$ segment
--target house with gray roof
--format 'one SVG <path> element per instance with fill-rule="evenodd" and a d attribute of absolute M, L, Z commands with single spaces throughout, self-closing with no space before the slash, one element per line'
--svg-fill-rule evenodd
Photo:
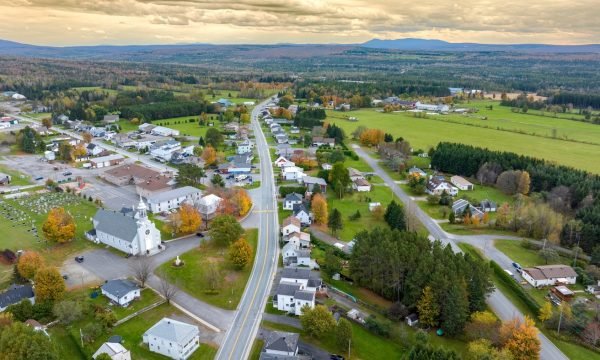
<path fill-rule="evenodd" d="M 278 331 L 271 331 L 265 339 L 265 343 L 262 351 L 260 355 L 260 360 L 287 360 L 298 359 L 298 348 L 299 334 L 295 333 L 282 332 Z"/>
<path fill-rule="evenodd" d="M 16 304 L 24 300 L 29 300 L 33 305 L 35 302 L 35 296 L 31 285 L 12 285 L 4 292 L 0 294 L 0 312 L 5 311 L 8 306 Z"/>
<path fill-rule="evenodd" d="M 298 182 L 306 186 L 306 188 L 307 192 L 312 194 L 314 190 L 315 186 L 316 186 L 320 187 L 321 193 L 326 193 L 327 185 L 325 179 L 309 176 L 305 176 L 298 180 Z"/>
<path fill-rule="evenodd" d="M 108 115 L 104 115 L 102 122 L 106 124 L 111 124 L 115 123 L 119 121 L 119 115 L 110 114 Z"/>
<path fill-rule="evenodd" d="M 286 210 L 293 210 L 294 205 L 298 204 L 302 204 L 303 200 L 303 196 L 301 194 L 295 193 L 290 193 L 285 196 L 283 203 L 283 209 Z"/>
<path fill-rule="evenodd" d="M 151 212 L 156 213 L 178 209 L 182 204 L 186 203 L 192 205 L 200 201 L 202 193 L 201 190 L 191 186 L 185 186 L 183 187 L 177 188 L 160 192 L 147 197 L 148 205 Z"/>
<path fill-rule="evenodd" d="M 148 345 L 150 351 L 166 356 L 172 359 L 181 360 L 188 359 L 200 345 L 199 338 L 200 332 L 197 326 L 165 317 L 159 321 L 143 334 L 143 342 Z"/>
<path fill-rule="evenodd" d="M 111 300 L 112 302 L 124 307 L 128 306 L 131 302 L 141 296 L 140 289 L 136 284 L 129 280 L 123 279 L 116 279 L 108 281 L 101 286 L 101 290 L 102 294 Z"/>
<path fill-rule="evenodd" d="M 161 242 L 161 235 L 155 224 L 148 219 L 146 205 L 141 198 L 135 214 L 126 214 L 119 212 L 103 209 L 99 209 L 92 220 L 94 228 L 85 234 L 89 239 L 97 243 L 102 243 L 108 245 L 128 254 L 135 255 L 154 255 L 163 249 Z"/>
<path fill-rule="evenodd" d="M 124 346 L 119 343 L 105 342 L 100 347 L 94 354 L 91 358 L 95 359 L 102 354 L 106 354 L 113 360 L 131 360 L 131 355 L 130 351 L 125 348 Z"/>
<path fill-rule="evenodd" d="M 287 312 L 298 316 L 302 314 L 302 309 L 305 307 L 314 308 L 315 304 L 315 290 L 307 290 L 304 285 L 298 283 L 282 282 L 277 286 L 276 294 L 274 298 L 274 304 L 278 310 Z"/>

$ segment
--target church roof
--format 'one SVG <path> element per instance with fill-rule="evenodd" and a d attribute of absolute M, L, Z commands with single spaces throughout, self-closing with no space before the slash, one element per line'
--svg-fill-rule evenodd
<path fill-rule="evenodd" d="M 117 212 L 104 209 L 99 209 L 94 218 L 96 232 L 102 232 L 108 234 L 124 241 L 131 242 L 134 240 L 137 234 L 137 226 L 136 219 L 132 216 Z"/>

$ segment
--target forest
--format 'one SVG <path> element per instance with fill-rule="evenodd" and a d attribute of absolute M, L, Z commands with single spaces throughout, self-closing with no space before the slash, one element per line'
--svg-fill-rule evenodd
<path fill-rule="evenodd" d="M 569 221 L 564 225 L 560 238 L 561 244 L 571 247 L 577 245 L 589 254 L 595 247 L 600 245 L 600 177 L 581 170 L 553 164 L 543 160 L 520 155 L 508 152 L 493 151 L 462 144 L 452 143 L 441 143 L 435 148 L 432 158 L 431 164 L 433 168 L 441 171 L 470 177 L 475 176 L 484 164 L 498 169 L 498 171 L 515 170 L 527 171 L 530 177 L 530 193 L 550 194 L 558 188 L 568 189 L 568 194 L 564 196 L 569 199 L 567 211 L 574 215 L 575 222 Z"/>

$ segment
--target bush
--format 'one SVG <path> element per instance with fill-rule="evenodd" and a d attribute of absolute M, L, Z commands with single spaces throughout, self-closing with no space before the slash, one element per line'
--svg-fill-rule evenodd
<path fill-rule="evenodd" d="M 279 188 L 280 197 L 283 198 L 287 195 L 291 193 L 295 193 L 304 194 L 305 192 L 305 187 L 299 186 L 283 186 Z"/>
<path fill-rule="evenodd" d="M 366 319 L 365 323 L 365 327 L 370 331 L 380 336 L 389 337 L 391 329 L 391 324 L 389 320 L 378 320 L 372 315 Z"/>
<path fill-rule="evenodd" d="M 513 290 L 516 294 L 534 314 L 537 318 L 541 306 L 527 293 L 525 291 L 512 277 L 505 272 L 503 268 L 499 266 L 496 262 L 490 260 L 490 266 L 494 272 L 503 283 Z"/>

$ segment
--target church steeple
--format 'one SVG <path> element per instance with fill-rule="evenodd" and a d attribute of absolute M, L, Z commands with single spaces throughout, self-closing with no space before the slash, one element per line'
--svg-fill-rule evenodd
<path fill-rule="evenodd" d="M 140 201 L 138 205 L 137 210 L 138 220 L 142 220 L 147 218 L 147 208 L 140 194 Z"/>

